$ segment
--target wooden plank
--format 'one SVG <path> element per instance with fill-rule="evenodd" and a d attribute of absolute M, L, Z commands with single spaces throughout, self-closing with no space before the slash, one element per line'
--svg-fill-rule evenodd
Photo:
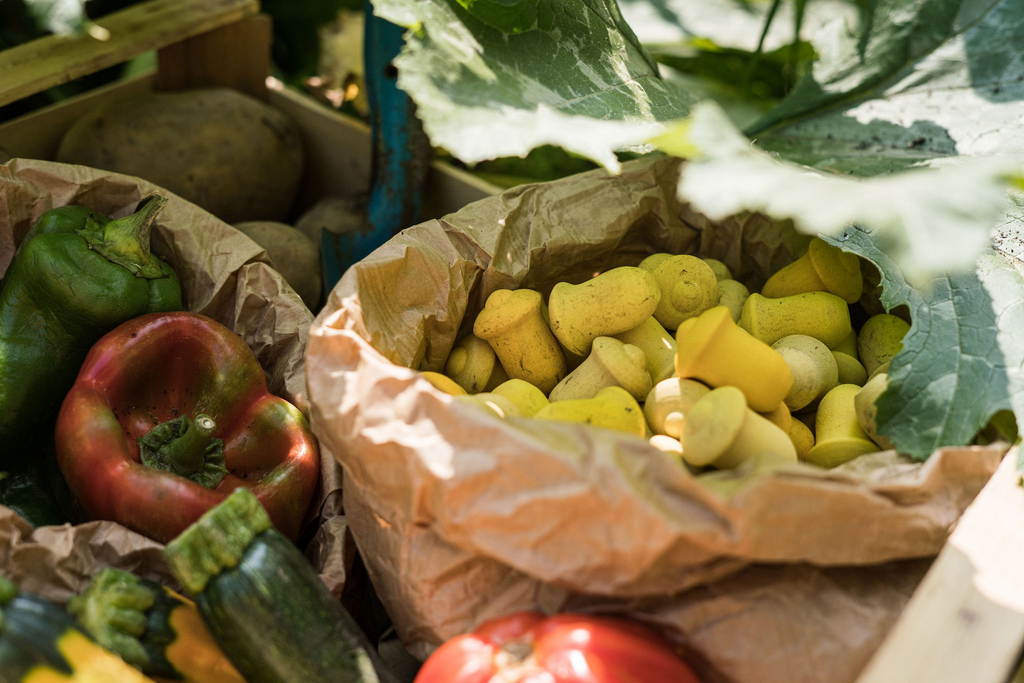
<path fill-rule="evenodd" d="M 110 33 L 109 40 L 98 40 L 88 35 L 72 37 L 49 36 L 0 52 L 0 105 L 4 105 L 49 88 L 123 62 L 147 51 L 161 48 L 257 14 L 259 10 L 259 0 L 151 0 L 101 18 L 97 23 Z"/>
<path fill-rule="evenodd" d="M 299 91 L 289 88 L 271 88 L 268 102 L 286 113 L 296 122 L 303 134 L 307 157 L 307 174 L 298 203 L 301 211 L 308 208 L 318 199 L 331 194 L 340 195 L 365 194 L 369 192 L 372 161 L 372 148 L 369 125 L 337 112 Z M 470 202 L 500 193 L 502 189 L 442 162 L 435 162 L 428 177 L 422 220 L 437 218 L 458 210 Z"/>
<path fill-rule="evenodd" d="M 124 96 L 152 91 L 154 87 L 155 70 L 124 80 L 118 81 L 54 104 L 0 125 L 0 147 L 14 157 L 50 160 L 55 159 L 56 151 L 64 133 L 79 116 L 99 105 Z"/>
<path fill-rule="evenodd" d="M 1024 639 L 1024 494 L 1016 468 L 1017 449 L 1011 449 L 995 475 L 964 514 L 946 545 L 888 636 L 856 683 L 965 683 L 1004 683 L 1015 669 Z"/>
<path fill-rule="evenodd" d="M 299 196 L 299 206 L 304 209 L 325 195 L 351 195 L 369 192 L 371 174 L 372 154 L 369 126 L 360 121 L 337 112 L 295 89 L 279 86 L 269 90 L 269 103 L 287 114 L 301 129 L 306 155 L 306 176 Z"/>
<path fill-rule="evenodd" d="M 266 79 L 271 73 L 272 22 L 269 16 L 259 14 L 160 49 L 157 55 L 157 90 L 174 91 L 197 87 L 229 87 L 261 99 L 267 99 Z"/>

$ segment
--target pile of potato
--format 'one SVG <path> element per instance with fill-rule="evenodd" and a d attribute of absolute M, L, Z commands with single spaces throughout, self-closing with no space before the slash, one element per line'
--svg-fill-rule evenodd
<path fill-rule="evenodd" d="M 859 259 L 815 238 L 803 257 L 771 276 L 759 295 L 733 279 L 723 262 L 686 255 L 654 254 L 635 267 L 614 268 L 578 285 L 557 283 L 546 303 L 539 292 L 528 289 L 494 291 L 473 324 L 473 332 L 455 344 L 443 373 L 422 373 L 434 386 L 459 400 L 480 404 L 500 416 L 581 422 L 637 435 L 663 451 L 675 453 L 692 468 L 732 468 L 752 457 L 809 462 L 828 468 L 892 445 L 874 432 L 875 399 L 884 391 L 889 359 L 899 351 L 909 326 L 902 318 L 887 314 L 870 317 L 858 332 L 852 328 L 849 305 L 859 301 L 863 288 Z"/>

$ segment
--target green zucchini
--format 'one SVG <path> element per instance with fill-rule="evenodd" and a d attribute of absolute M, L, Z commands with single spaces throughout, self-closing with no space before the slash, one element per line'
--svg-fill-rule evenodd
<path fill-rule="evenodd" d="M 95 575 L 86 590 L 69 601 L 68 610 L 98 643 L 150 676 L 187 683 L 246 683 L 229 661 L 203 622 L 194 603 L 159 584 L 118 569 L 106 568 Z"/>
<path fill-rule="evenodd" d="M 14 682 L 23 680 L 34 669 L 42 665 L 62 674 L 70 676 L 73 672 L 70 664 L 59 651 L 56 644 L 57 640 L 73 623 L 58 606 L 38 596 L 19 594 L 15 585 L 0 578 L 0 662 L 0 680 Z"/>
<path fill-rule="evenodd" d="M 165 548 L 165 556 L 174 574 L 190 595 L 194 596 L 202 616 L 226 654 L 249 683 L 397 683 L 398 679 L 386 669 L 382 659 L 344 607 L 326 588 L 300 551 L 274 528 L 258 499 L 245 488 L 238 489 L 175 539 Z"/>
<path fill-rule="evenodd" d="M 18 591 L 17 587 L 5 579 L 0 578 L 0 683 L 21 683 L 27 680 L 43 683 L 77 680 L 101 680 L 107 683 L 153 683 L 149 679 L 92 641 L 61 608 L 42 597 Z"/>

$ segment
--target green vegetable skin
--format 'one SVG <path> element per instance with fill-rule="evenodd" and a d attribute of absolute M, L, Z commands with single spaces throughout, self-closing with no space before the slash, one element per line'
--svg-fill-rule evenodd
<path fill-rule="evenodd" d="M 204 624 L 195 605 L 160 584 L 112 567 L 106 567 L 96 574 L 85 591 L 69 600 L 66 610 L 78 619 L 80 625 L 102 646 L 145 673 L 159 680 L 176 680 L 185 683 L 247 683 L 234 669 Z"/>
<path fill-rule="evenodd" d="M 83 683 L 89 681 L 108 683 L 153 683 L 153 681 L 132 668 L 115 655 L 105 650 L 90 639 L 59 606 L 40 596 L 23 592 L 0 576 L 0 683 L 15 683 L 67 681 Z"/>
<path fill-rule="evenodd" d="M 239 488 L 165 548 L 165 557 L 178 580 L 195 599 L 206 624 L 230 660 L 249 683 L 391 683 L 397 681 L 344 607 L 327 589 L 299 550 L 274 528 L 258 500 L 248 489 Z"/>
<path fill-rule="evenodd" d="M 0 292 L 0 444 L 0 468 L 9 471 L 9 481 L 31 481 L 38 477 L 47 451 L 52 447 L 53 423 L 62 402 L 91 346 L 102 336 L 125 321 L 145 313 L 181 310 L 180 282 L 169 266 L 149 252 L 151 226 L 167 199 L 153 195 L 142 200 L 134 215 L 113 221 L 80 206 L 67 206 L 43 213 L 30 231 L 5 275 Z M 6 500 L 8 494 L 0 481 L 0 498 Z"/>

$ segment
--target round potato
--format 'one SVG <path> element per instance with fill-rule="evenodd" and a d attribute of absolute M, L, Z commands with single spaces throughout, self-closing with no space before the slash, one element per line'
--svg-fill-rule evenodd
<path fill-rule="evenodd" d="M 285 224 L 274 222 L 255 221 L 235 224 L 235 228 L 242 232 L 267 251 L 273 266 L 297 293 L 309 309 L 315 312 L 319 303 L 322 289 L 322 269 L 317 246 L 306 236 L 294 228 Z"/>
<path fill-rule="evenodd" d="M 336 234 L 343 234 L 363 230 L 365 226 L 365 203 L 353 197 L 328 196 L 321 199 L 295 222 L 295 228 L 311 239 L 319 247 L 321 243 L 321 232 L 326 231 Z"/>
<path fill-rule="evenodd" d="M 250 220 L 283 220 L 292 205 L 302 176 L 304 152 L 297 127 L 282 111 L 231 89 L 213 88 L 170 93 L 152 93 L 124 98 L 102 105 L 79 118 L 66 133 L 57 152 L 57 161 L 93 167 L 143 178 L 184 198 L 229 223 Z"/>

